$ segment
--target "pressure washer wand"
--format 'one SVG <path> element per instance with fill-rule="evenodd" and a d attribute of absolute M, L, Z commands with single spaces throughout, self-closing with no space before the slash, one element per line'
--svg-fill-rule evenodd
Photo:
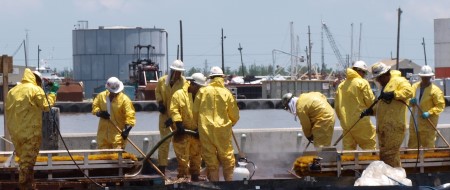
<path fill-rule="evenodd" d="M 348 130 L 339 137 L 333 145 L 334 146 L 336 146 L 344 137 L 346 135 L 351 131 L 354 126 L 356 126 L 356 124 L 365 116 L 361 115 L 357 121 L 351 126 L 349 130 Z M 374 105 L 378 103 L 377 102 L 380 100 L 378 99 L 376 99 L 373 103 L 367 110 L 373 109 Z"/>
<path fill-rule="evenodd" d="M 443 140 L 449 148 L 450 146 L 450 145 L 445 138 L 441 133 L 436 127 L 432 121 L 431 122 L 430 118 L 427 118 L 427 120 L 431 126 Z M 421 113 L 424 113 L 419 104 L 414 105 L 416 106 Z"/>

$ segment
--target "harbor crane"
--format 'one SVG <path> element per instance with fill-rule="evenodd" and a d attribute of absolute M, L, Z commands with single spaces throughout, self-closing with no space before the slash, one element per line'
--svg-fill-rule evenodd
<path fill-rule="evenodd" d="M 338 61 L 338 64 L 336 70 L 341 70 L 339 69 L 345 70 L 346 66 L 346 62 L 345 61 L 342 57 L 338 48 L 332 35 L 332 34 L 328 28 L 325 22 L 323 20 L 322 22 L 323 30 L 325 30 L 326 35 L 328 39 L 334 53 Z"/>

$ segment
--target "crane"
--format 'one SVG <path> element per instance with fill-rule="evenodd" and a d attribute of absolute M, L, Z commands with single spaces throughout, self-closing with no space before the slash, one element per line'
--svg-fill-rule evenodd
<path fill-rule="evenodd" d="M 322 25 L 331 46 L 336 57 L 338 61 L 338 65 L 337 69 L 338 71 L 341 67 L 344 71 L 345 69 L 345 65 L 346 65 L 345 61 L 342 57 L 338 48 L 332 35 L 327 26 L 325 22 L 322 21 Z"/>

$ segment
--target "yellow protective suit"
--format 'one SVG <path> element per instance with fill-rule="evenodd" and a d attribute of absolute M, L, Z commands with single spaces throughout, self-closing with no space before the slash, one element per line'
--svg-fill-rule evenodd
<path fill-rule="evenodd" d="M 375 97 L 370 87 L 369 82 L 361 77 L 356 71 L 351 68 L 347 68 L 347 79 L 340 84 L 336 92 L 334 106 L 338 118 L 339 118 L 341 126 L 345 135 L 343 139 L 343 150 L 356 150 L 358 145 L 364 150 L 376 150 L 376 131 L 374 126 L 370 120 L 370 117 L 364 117 L 360 120 L 360 115 L 364 110 L 368 108 L 373 104 Z"/>
<path fill-rule="evenodd" d="M 413 93 L 413 97 L 415 97 L 422 111 L 431 113 L 429 118 L 436 128 L 440 114 L 445 108 L 445 101 L 443 93 L 440 88 L 432 83 L 424 89 L 423 94 L 420 100 L 420 81 L 412 85 Z M 422 113 L 415 105 L 411 105 L 413 109 L 414 117 L 416 121 L 419 133 L 420 142 L 422 147 L 427 148 L 435 148 L 436 130 L 431 126 L 430 122 L 426 119 L 422 118 Z M 417 139 L 413 117 L 410 117 L 409 134 L 408 148 L 417 148 Z"/>
<path fill-rule="evenodd" d="M 166 136 L 171 132 L 171 128 L 165 127 L 165 122 L 169 117 L 170 102 L 174 92 L 182 88 L 186 81 L 185 77 L 183 76 L 172 85 L 174 86 L 170 86 L 166 80 L 170 80 L 167 74 L 159 79 L 158 84 L 155 91 L 156 102 L 162 102 L 166 109 L 166 112 L 163 114 L 160 113 L 159 118 L 159 127 L 160 137 L 162 138 Z M 169 150 L 171 139 L 167 139 L 158 149 L 158 166 L 167 166 L 168 162 Z"/>
<path fill-rule="evenodd" d="M 395 95 L 394 99 L 390 103 L 383 100 L 378 101 L 374 108 L 376 115 L 376 121 L 377 131 L 380 153 L 380 159 L 386 163 L 393 167 L 401 167 L 400 156 L 399 150 L 405 136 L 406 124 L 406 117 L 407 105 L 404 104 L 412 97 L 412 88 L 409 82 L 405 78 L 400 76 L 400 72 L 396 70 L 390 70 L 391 78 L 384 88 L 383 92 L 389 92 L 394 91 Z"/>
<path fill-rule="evenodd" d="M 201 167 L 201 147 L 199 139 L 188 134 L 176 134 L 173 138 L 173 145 L 175 153 L 177 157 L 178 165 L 178 178 L 186 177 L 190 174 L 191 175 L 199 175 Z M 176 91 L 173 95 L 170 106 L 170 116 L 174 122 L 182 122 L 184 129 L 194 130 L 193 131 L 198 129 L 196 124 L 193 119 L 193 98 L 191 93 L 188 93 L 189 82 L 186 82 L 184 88 Z"/>
<path fill-rule="evenodd" d="M 97 137 L 98 149 L 125 149 L 126 143 L 121 136 L 121 133 L 117 130 L 115 126 L 117 126 L 120 130 L 124 129 L 125 125 L 134 126 L 136 121 L 135 116 L 135 110 L 133 105 L 129 97 L 122 92 L 119 92 L 115 98 L 111 101 L 109 111 L 110 117 L 109 121 L 108 119 L 99 118 L 99 122 L 98 126 Z M 95 114 L 100 111 L 108 111 L 107 104 L 107 98 L 109 99 L 110 92 L 106 90 L 97 95 L 94 100 L 92 106 L 92 114 L 96 115 Z"/>
<path fill-rule="evenodd" d="M 194 119 L 198 126 L 199 130 L 200 140 L 202 147 L 202 157 L 206 163 L 208 180 L 213 181 L 219 181 L 219 165 L 221 164 L 223 168 L 223 175 L 226 181 L 231 181 L 233 177 L 233 172 L 235 164 L 234 151 L 232 144 L 232 127 L 236 124 L 239 119 L 239 109 L 236 100 L 228 89 L 224 87 L 224 78 L 217 77 L 212 79 L 211 83 L 207 86 L 200 89 L 195 98 L 193 111 Z"/>
<path fill-rule="evenodd" d="M 304 135 L 307 137 L 313 135 L 314 147 L 330 146 L 334 130 L 335 120 L 334 110 L 328 102 L 326 96 L 319 92 L 310 92 L 306 93 L 300 94 L 296 104 L 296 113 L 300 121 Z"/>
<path fill-rule="evenodd" d="M 34 173 L 33 168 L 35 164 L 42 138 L 42 111 L 49 111 L 56 100 L 56 96 L 53 94 L 48 94 L 48 102 L 45 93 L 41 87 L 37 85 L 35 76 L 30 69 L 26 68 L 22 79 L 21 84 L 19 84 L 10 90 L 7 95 L 5 106 L 6 124 L 11 136 L 11 139 L 14 145 L 16 154 L 19 158 L 19 185 L 21 189 L 32 189 L 34 178 Z"/>

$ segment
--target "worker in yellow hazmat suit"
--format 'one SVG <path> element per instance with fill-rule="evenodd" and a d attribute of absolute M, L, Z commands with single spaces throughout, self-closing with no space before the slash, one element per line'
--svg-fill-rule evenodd
<path fill-rule="evenodd" d="M 186 178 L 191 174 L 191 181 L 198 181 L 201 167 L 201 144 L 198 136 L 191 136 L 193 135 L 183 133 L 184 129 L 188 129 L 194 131 L 198 131 L 197 123 L 194 122 L 193 117 L 193 103 L 194 103 L 196 94 L 201 87 L 206 86 L 206 77 L 201 73 L 194 73 L 185 84 L 183 88 L 176 91 L 173 95 L 170 106 L 170 115 L 177 128 L 177 132 L 173 138 L 173 145 L 175 153 L 177 157 L 178 165 L 178 178 Z"/>
<path fill-rule="evenodd" d="M 436 131 L 431 125 L 433 124 L 435 128 L 439 118 L 440 113 L 445 109 L 445 101 L 443 93 L 441 89 L 437 86 L 431 82 L 431 78 L 434 74 L 429 66 L 426 65 L 421 68 L 419 75 L 421 77 L 421 81 L 416 83 L 412 85 L 413 93 L 413 97 L 410 101 L 410 105 L 412 106 L 413 110 L 414 117 L 410 117 L 409 134 L 408 148 L 418 148 L 417 134 L 415 128 L 415 123 L 417 124 L 419 138 L 420 140 L 420 146 L 424 148 L 435 148 Z M 420 111 L 417 106 L 418 104 L 422 110 Z M 433 123 L 431 124 L 428 120 L 429 120 Z M 414 122 L 415 118 L 416 122 Z"/>
<path fill-rule="evenodd" d="M 41 86 L 42 82 L 40 73 L 36 71 L 33 73 L 30 69 L 26 68 L 20 84 L 17 85 L 8 92 L 6 99 L 5 106 L 6 124 L 11 136 L 11 139 L 14 145 L 16 154 L 19 158 L 19 189 L 34 189 L 34 173 L 33 168 L 35 164 L 42 138 L 42 111 L 48 112 L 56 100 L 56 93 L 60 87 L 57 83 L 53 83 L 49 88 L 49 93 L 47 97 Z"/>
<path fill-rule="evenodd" d="M 412 96 L 412 88 L 409 82 L 403 77 L 401 77 L 400 71 L 394 70 L 390 70 L 390 67 L 381 62 L 379 62 L 371 66 L 373 77 L 382 87 L 380 96 L 378 97 L 379 101 L 371 111 L 367 110 L 363 112 L 370 112 L 375 113 L 378 139 L 380 152 L 380 159 L 392 167 L 401 167 L 400 156 L 399 150 L 405 136 L 406 124 L 406 111 L 407 107 L 406 103 Z"/>
<path fill-rule="evenodd" d="M 135 110 L 131 101 L 127 95 L 122 92 L 124 88 L 123 84 L 117 77 L 112 77 L 107 80 L 105 86 L 106 90 L 98 94 L 95 98 L 92 105 L 92 114 L 93 114 L 100 118 L 98 126 L 97 137 L 98 149 L 124 149 L 126 145 L 126 141 L 124 141 L 128 136 L 130 131 L 135 124 L 136 121 L 135 116 Z M 116 128 L 116 126 L 123 131 L 119 132 Z"/>
<path fill-rule="evenodd" d="M 228 89 L 224 85 L 223 71 L 218 67 L 211 67 L 209 78 L 211 79 L 209 85 L 200 89 L 195 98 L 193 111 L 194 119 L 198 126 L 199 130 L 200 140 L 202 147 L 202 157 L 206 164 L 207 176 L 210 181 L 219 181 L 219 166 L 222 165 L 224 179 L 230 182 L 233 178 L 233 172 L 235 165 L 234 150 L 232 144 L 232 127 L 236 124 L 239 119 L 239 109 L 236 100 Z"/>
<path fill-rule="evenodd" d="M 303 133 L 308 140 L 313 143 L 316 148 L 326 146 L 330 146 L 332 138 L 335 122 L 334 110 L 328 102 L 326 96 L 319 92 L 310 92 L 301 94 L 298 98 L 292 95 L 292 93 L 286 93 L 282 98 L 282 103 L 285 109 L 291 113 L 299 118 Z"/>
<path fill-rule="evenodd" d="M 347 79 L 340 84 L 336 92 L 334 108 L 339 119 L 344 134 L 346 134 L 343 139 L 343 150 L 356 150 L 358 144 L 362 150 L 376 150 L 376 131 L 374 126 L 370 120 L 370 117 L 364 117 L 360 119 L 360 113 L 371 106 L 375 99 L 375 97 L 371 89 L 369 82 L 363 78 L 368 71 L 366 63 L 362 61 L 356 61 L 352 68 L 346 68 Z"/>
<path fill-rule="evenodd" d="M 171 119 L 168 112 L 173 93 L 182 88 L 186 81 L 185 77 L 181 75 L 184 71 L 184 63 L 180 60 L 175 60 L 170 67 L 169 74 L 164 76 L 159 79 L 155 92 L 156 102 L 158 103 L 159 119 L 159 130 L 161 139 L 166 136 L 171 132 L 173 126 L 169 127 L 165 127 L 165 123 L 170 123 Z M 165 170 L 168 163 L 169 150 L 171 139 L 167 139 L 158 149 L 158 167 L 161 172 L 165 174 Z"/>

